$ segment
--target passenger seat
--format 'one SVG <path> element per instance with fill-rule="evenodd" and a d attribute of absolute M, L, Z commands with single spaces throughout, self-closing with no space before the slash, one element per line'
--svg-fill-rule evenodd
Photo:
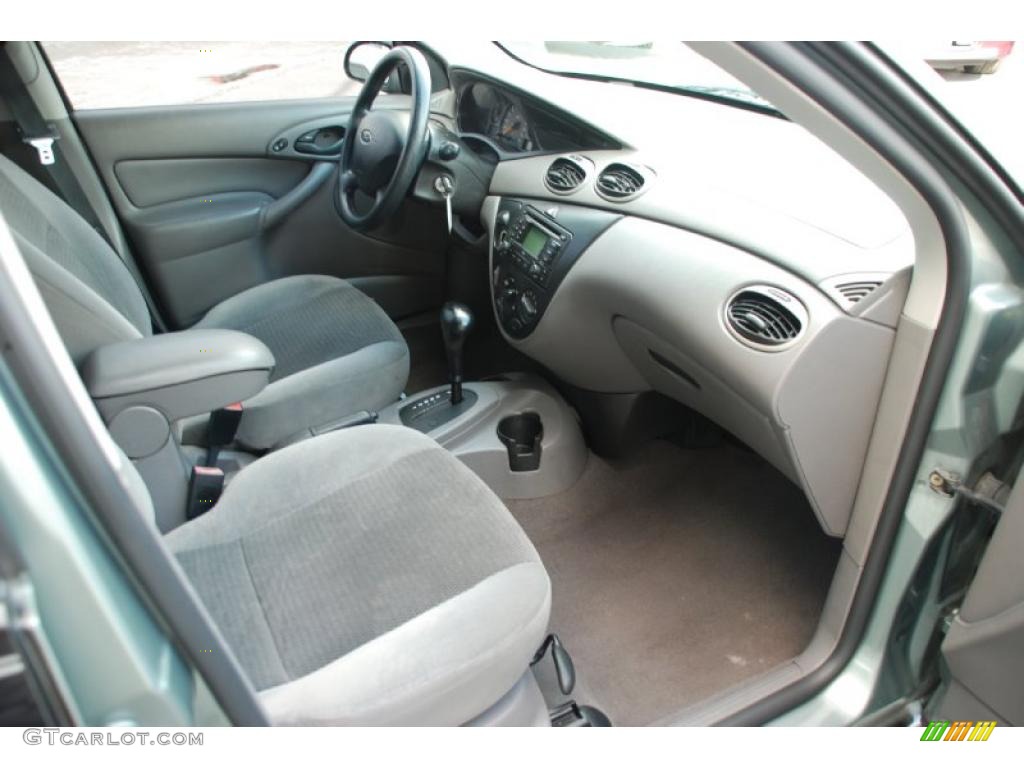
<path fill-rule="evenodd" d="M 172 531 L 164 538 L 256 689 L 273 723 L 285 725 L 458 725 L 474 721 L 506 697 L 518 697 L 516 725 L 547 723 L 547 711 L 528 665 L 546 635 L 550 610 L 551 582 L 532 544 L 499 498 L 464 465 L 430 438 L 402 426 L 366 425 L 330 433 L 272 453 L 242 470 L 212 511 Z"/>

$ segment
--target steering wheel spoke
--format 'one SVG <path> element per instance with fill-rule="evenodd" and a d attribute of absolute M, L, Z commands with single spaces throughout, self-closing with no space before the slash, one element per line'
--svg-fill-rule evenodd
<path fill-rule="evenodd" d="M 342 194 L 346 193 L 353 190 L 359 186 L 354 172 L 350 170 L 344 170 L 339 175 L 339 187 Z"/>

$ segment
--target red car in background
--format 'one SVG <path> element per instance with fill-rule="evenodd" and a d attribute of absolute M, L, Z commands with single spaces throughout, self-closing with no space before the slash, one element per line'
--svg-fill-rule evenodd
<path fill-rule="evenodd" d="M 952 41 L 925 55 L 926 60 L 935 70 L 946 71 L 961 71 L 971 74 L 986 74 L 995 72 L 1003 60 L 1012 52 L 1014 41 Z"/>

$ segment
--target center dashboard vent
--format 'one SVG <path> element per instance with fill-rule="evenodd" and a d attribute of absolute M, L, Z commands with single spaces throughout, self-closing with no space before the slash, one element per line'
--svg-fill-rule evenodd
<path fill-rule="evenodd" d="M 802 304 L 793 296 L 777 288 L 769 286 L 751 286 L 737 293 L 726 305 L 726 318 L 729 328 L 742 340 L 761 347 L 776 348 L 792 343 L 800 336 L 807 323 L 807 314 Z"/>
<path fill-rule="evenodd" d="M 586 180 L 587 172 L 580 162 L 568 157 L 560 157 L 550 164 L 545 175 L 545 182 L 548 188 L 557 194 L 567 194 L 578 188 Z"/>
<path fill-rule="evenodd" d="M 597 179 L 595 186 L 598 193 L 607 199 L 615 201 L 621 201 L 633 198 L 642 191 L 646 183 L 646 178 L 637 168 L 620 163 L 612 163 L 603 169 Z"/>

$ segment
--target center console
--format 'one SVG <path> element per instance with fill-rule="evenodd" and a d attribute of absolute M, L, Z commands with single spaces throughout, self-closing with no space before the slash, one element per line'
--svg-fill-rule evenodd
<path fill-rule="evenodd" d="M 492 253 L 491 274 L 494 305 L 498 321 L 506 335 L 518 339 L 525 338 L 536 328 L 557 288 L 579 256 L 599 235 L 620 217 L 616 214 L 582 207 L 539 201 L 503 198 L 499 201 L 492 234 Z"/>
<path fill-rule="evenodd" d="M 567 490 L 577 481 L 585 466 L 588 454 L 577 416 L 552 386 L 538 377 L 525 374 L 508 374 L 499 378 L 465 383 L 465 398 L 455 406 L 448 406 L 450 386 L 437 387 L 383 409 L 378 423 L 406 425 L 423 431 L 456 456 L 503 499 L 538 498 Z M 419 403 L 430 403 L 422 407 L 423 416 L 409 416 L 408 408 Z"/>
<path fill-rule="evenodd" d="M 442 307 L 439 319 L 448 362 L 449 384 L 425 390 L 382 409 L 378 415 L 379 423 L 401 425 L 427 434 L 456 456 L 502 498 L 534 498 L 564 491 L 575 483 L 585 467 L 587 451 L 577 416 L 552 386 L 537 376 L 513 373 L 480 381 L 463 382 L 463 345 L 475 321 L 469 306 L 451 300 Z"/>

